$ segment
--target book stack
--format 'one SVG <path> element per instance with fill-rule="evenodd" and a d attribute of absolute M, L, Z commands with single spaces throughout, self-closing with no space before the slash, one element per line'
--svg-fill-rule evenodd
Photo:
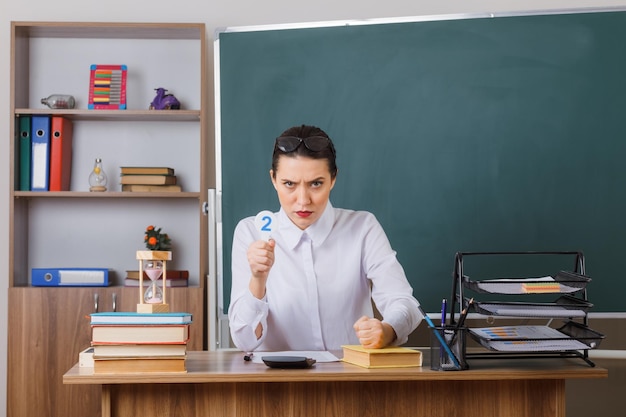
<path fill-rule="evenodd" d="M 121 169 L 120 183 L 122 186 L 122 191 L 133 192 L 181 192 L 182 188 L 177 182 L 177 178 L 174 169 L 169 167 L 153 167 L 125 166 Z"/>
<path fill-rule="evenodd" d="M 94 373 L 110 374 L 115 373 L 137 373 L 186 372 L 186 347 L 189 336 L 191 320 L 191 314 L 182 312 L 159 313 L 104 312 L 91 314 L 93 361 Z"/>
<path fill-rule="evenodd" d="M 172 270 L 168 269 L 167 274 L 166 287 L 187 287 L 189 278 L 189 270 Z M 123 284 L 128 287 L 139 287 L 139 270 L 126 270 L 126 277 Z M 144 270 L 143 283 L 144 287 L 147 287 L 151 282 Z M 158 285 L 162 286 L 162 275 L 158 281 Z"/>

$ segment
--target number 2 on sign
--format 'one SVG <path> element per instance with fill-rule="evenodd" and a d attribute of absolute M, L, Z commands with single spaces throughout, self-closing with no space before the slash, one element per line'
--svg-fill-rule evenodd
<path fill-rule="evenodd" d="M 260 233 L 263 240 L 268 240 L 271 236 L 272 229 L 275 222 L 275 218 L 274 213 L 267 210 L 264 210 L 257 214 L 255 218 L 255 225 L 257 229 Z"/>

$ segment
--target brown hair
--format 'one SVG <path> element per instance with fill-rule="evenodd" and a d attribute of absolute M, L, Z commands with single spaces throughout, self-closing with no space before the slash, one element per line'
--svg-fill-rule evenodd
<path fill-rule="evenodd" d="M 279 137 L 292 136 L 302 139 L 315 136 L 320 136 L 328 138 L 329 142 L 328 148 L 318 151 L 313 151 L 302 144 L 291 152 L 285 152 L 279 149 L 275 142 L 272 159 L 272 165 L 273 175 L 275 176 L 277 171 L 279 158 L 282 156 L 291 157 L 302 156 L 314 159 L 326 159 L 331 176 L 331 178 L 335 178 L 337 174 L 336 157 L 336 151 L 333 143 L 329 136 L 321 129 L 317 127 L 308 125 L 293 126 L 283 132 Z"/>

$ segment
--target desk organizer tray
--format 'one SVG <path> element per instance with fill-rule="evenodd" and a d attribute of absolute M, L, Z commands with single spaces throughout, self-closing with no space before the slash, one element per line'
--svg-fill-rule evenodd
<path fill-rule="evenodd" d="M 478 293 L 501 294 L 538 294 L 561 293 L 574 293 L 583 290 L 592 279 L 584 275 L 573 272 L 565 271 L 559 271 L 556 275 L 537 278 L 513 278 L 493 279 L 473 281 L 467 276 L 463 275 L 463 285 Z"/>
<path fill-rule="evenodd" d="M 584 300 L 569 295 L 565 295 L 560 297 L 552 303 L 535 303 L 513 302 L 500 302 L 496 301 L 490 302 L 479 302 L 474 300 L 472 304 L 474 311 L 480 314 L 494 316 L 524 317 L 541 318 L 581 318 L 585 317 L 588 311 L 594 305 Z"/>
<path fill-rule="evenodd" d="M 596 349 L 605 336 L 583 325 L 569 320 L 561 327 L 557 329 L 546 326 L 509 326 L 469 329 L 471 337 L 483 346 L 490 350 L 502 352 L 522 352 L 527 353 L 540 352 L 573 351 Z"/>

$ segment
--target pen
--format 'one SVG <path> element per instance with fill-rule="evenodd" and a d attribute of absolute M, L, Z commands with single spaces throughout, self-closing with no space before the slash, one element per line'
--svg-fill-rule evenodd
<path fill-rule="evenodd" d="M 417 306 L 419 310 L 423 316 L 429 327 L 431 327 L 440 344 L 456 368 L 460 369 L 460 365 L 456 357 L 446 342 L 444 338 L 440 333 L 435 327 L 433 322 L 423 310 L 421 306 Z"/>
<path fill-rule="evenodd" d="M 244 361 L 248 362 L 251 361 L 252 361 L 253 353 L 254 352 L 246 352 L 243 357 Z"/>
<path fill-rule="evenodd" d="M 465 309 L 462 310 L 456 329 L 460 329 L 463 325 L 465 321 L 469 311 L 470 307 L 473 304 L 474 300 L 473 298 L 469 300 L 468 304 Z"/>
<path fill-rule="evenodd" d="M 447 305 L 447 301 L 445 298 L 442 301 L 441 314 L 441 326 L 444 327 L 445 325 L 446 317 Z"/>

